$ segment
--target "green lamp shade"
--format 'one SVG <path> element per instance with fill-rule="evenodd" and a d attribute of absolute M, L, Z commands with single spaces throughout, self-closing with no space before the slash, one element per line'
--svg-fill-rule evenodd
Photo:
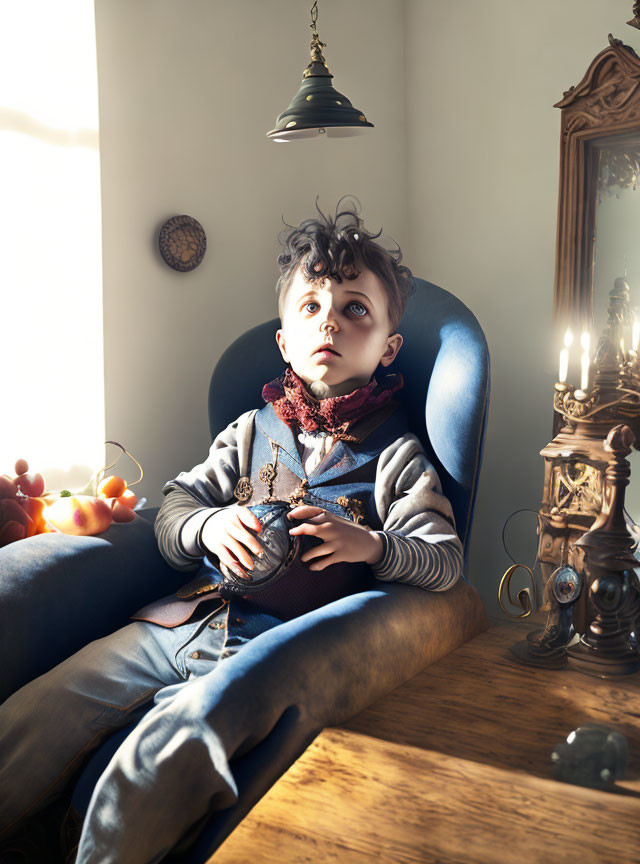
<path fill-rule="evenodd" d="M 332 75 L 322 62 L 311 62 L 305 71 L 300 88 L 288 107 L 277 118 L 275 128 L 267 133 L 267 137 L 277 141 L 288 141 L 325 135 L 331 137 L 346 137 L 360 134 L 368 127 L 374 127 L 359 110 L 355 108 L 347 98 L 336 90 L 331 83 Z"/>

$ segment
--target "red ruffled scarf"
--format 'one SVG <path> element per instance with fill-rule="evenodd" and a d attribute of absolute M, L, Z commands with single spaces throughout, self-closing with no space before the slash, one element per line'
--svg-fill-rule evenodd
<path fill-rule="evenodd" d="M 401 374 L 391 374 L 384 377 L 379 384 L 375 378 L 367 384 L 346 395 L 317 400 L 308 392 L 304 381 L 289 367 L 285 373 L 264 386 L 262 393 L 263 401 L 272 403 L 277 416 L 290 427 L 296 424 L 307 433 L 321 433 L 345 440 L 354 440 L 348 431 L 354 422 L 376 411 L 388 402 L 396 391 L 402 388 L 404 382 Z"/>

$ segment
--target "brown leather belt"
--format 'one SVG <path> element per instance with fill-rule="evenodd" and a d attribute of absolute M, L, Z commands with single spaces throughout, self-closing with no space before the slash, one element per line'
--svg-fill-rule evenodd
<path fill-rule="evenodd" d="M 219 582 L 214 582 L 207 576 L 195 578 L 181 588 L 173 595 L 159 599 L 145 606 L 132 615 L 130 619 L 147 621 L 164 627 L 173 628 L 188 621 L 198 606 L 204 601 L 218 601 L 218 606 L 212 612 L 217 611 L 225 606 L 228 601 L 222 598 L 218 590 Z"/>

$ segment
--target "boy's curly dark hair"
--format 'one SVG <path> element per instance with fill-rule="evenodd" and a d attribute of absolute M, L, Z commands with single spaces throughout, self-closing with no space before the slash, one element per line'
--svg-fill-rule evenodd
<path fill-rule="evenodd" d="M 409 297 L 413 292 L 412 272 L 405 266 L 400 264 L 402 253 L 400 248 L 388 250 L 374 241 L 383 231 L 373 234 L 367 232 L 360 217 L 360 202 L 353 196 L 343 196 L 337 204 L 335 217 L 327 216 L 319 209 L 317 197 L 315 205 L 320 217 L 303 220 L 297 228 L 284 223 L 291 233 L 282 232 L 278 238 L 285 250 L 277 257 L 281 273 L 276 286 L 281 321 L 286 296 L 299 265 L 305 279 L 309 281 L 323 280 L 327 277 L 341 283 L 343 278 L 354 280 L 364 268 L 371 270 L 381 281 L 387 291 L 389 314 L 393 333 L 397 329 Z M 354 205 L 340 209 L 342 202 L 351 197 Z"/>

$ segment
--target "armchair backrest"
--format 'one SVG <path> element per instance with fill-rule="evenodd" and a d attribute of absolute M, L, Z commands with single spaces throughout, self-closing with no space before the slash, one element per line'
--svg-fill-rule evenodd
<path fill-rule="evenodd" d="M 415 292 L 410 299 L 399 328 L 405 341 L 394 363 L 378 373 L 401 372 L 406 384 L 396 395 L 406 411 L 411 429 L 421 439 L 428 457 L 438 472 L 445 494 L 452 503 L 458 533 L 464 546 L 466 563 L 487 418 L 490 376 L 488 347 L 481 327 L 469 309 L 451 293 L 422 279 L 414 278 Z M 275 340 L 280 320 L 276 318 L 251 329 L 234 341 L 223 354 L 214 369 L 209 388 L 209 420 L 212 439 L 240 414 L 263 404 L 261 394 L 263 385 L 283 372 L 284 364 Z"/>

